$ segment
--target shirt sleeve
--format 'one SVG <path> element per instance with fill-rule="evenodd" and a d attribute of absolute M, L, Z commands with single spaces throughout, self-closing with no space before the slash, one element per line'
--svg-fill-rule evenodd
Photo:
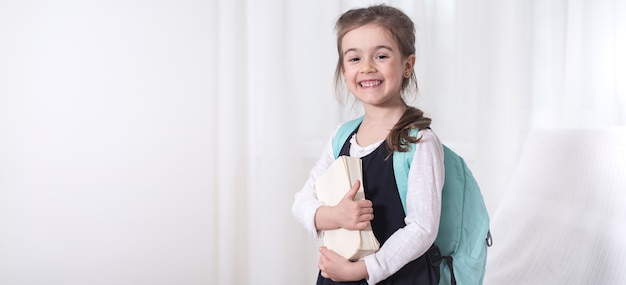
<path fill-rule="evenodd" d="M 318 231 L 315 224 L 315 216 L 317 209 L 323 205 L 323 203 L 317 199 L 317 196 L 313 186 L 315 182 L 335 160 L 332 145 L 332 139 L 336 133 L 339 127 L 337 127 L 326 144 L 323 152 L 314 166 L 311 170 L 309 177 L 299 192 L 295 193 L 294 201 L 292 207 L 292 213 L 294 217 L 307 231 L 310 235 L 317 239 L 321 238 L 322 234 L 322 231 Z"/>
<path fill-rule="evenodd" d="M 416 145 L 414 156 L 409 171 L 407 187 L 405 227 L 398 229 L 384 244 L 379 251 L 364 258 L 368 274 L 367 284 L 375 284 L 387 278 L 399 270 L 408 263 L 418 258 L 426 252 L 434 242 L 438 231 L 441 207 L 441 196 L 444 179 L 443 151 L 442 144 L 431 129 L 423 129 L 417 134 L 422 138 Z"/>

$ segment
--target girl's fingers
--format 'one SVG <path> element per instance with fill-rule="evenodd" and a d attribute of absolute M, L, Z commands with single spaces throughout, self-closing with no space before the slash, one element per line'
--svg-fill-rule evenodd
<path fill-rule="evenodd" d="M 372 214 L 374 212 L 372 207 L 368 207 L 364 208 L 361 208 L 360 212 L 362 213 L 360 214 Z"/>
<path fill-rule="evenodd" d="M 366 215 L 361 215 L 359 218 L 359 222 L 368 222 L 372 220 L 373 220 L 374 216 L 373 214 L 364 214 Z"/>

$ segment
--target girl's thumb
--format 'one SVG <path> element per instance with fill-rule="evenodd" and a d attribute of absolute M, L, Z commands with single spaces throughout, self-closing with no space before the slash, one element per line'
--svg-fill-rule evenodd
<path fill-rule="evenodd" d="M 358 179 L 355 184 L 352 187 L 346 194 L 344 197 L 344 199 L 348 199 L 353 200 L 357 193 L 360 188 L 360 182 Z"/>

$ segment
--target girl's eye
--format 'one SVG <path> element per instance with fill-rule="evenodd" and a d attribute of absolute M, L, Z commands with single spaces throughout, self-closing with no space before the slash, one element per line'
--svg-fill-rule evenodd
<path fill-rule="evenodd" d="M 379 55 L 374 58 L 376 59 L 385 59 L 389 57 L 386 55 Z"/>
<path fill-rule="evenodd" d="M 352 57 L 354 58 L 350 58 L 349 57 L 348 62 L 357 62 L 361 59 L 357 57 Z"/>

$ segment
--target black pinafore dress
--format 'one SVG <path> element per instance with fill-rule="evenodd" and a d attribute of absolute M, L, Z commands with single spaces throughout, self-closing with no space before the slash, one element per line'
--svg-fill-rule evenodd
<path fill-rule="evenodd" d="M 387 159 L 389 151 L 383 142 L 376 150 L 362 158 L 363 174 L 363 182 L 365 198 L 373 202 L 374 218 L 371 222 L 372 230 L 382 247 L 386 240 L 398 229 L 406 225 L 404 221 L 405 215 L 397 187 L 394 174 L 392 156 Z M 378 283 L 388 285 L 436 285 L 439 281 L 439 256 L 437 248 L 433 245 L 430 250 L 417 259 L 410 262 L 390 277 Z M 351 284 L 367 284 L 366 280 L 350 282 L 335 282 L 322 276 L 320 271 L 317 281 L 317 285 Z M 350 139 L 356 130 L 348 138 L 340 151 L 340 155 L 349 155 Z"/>

